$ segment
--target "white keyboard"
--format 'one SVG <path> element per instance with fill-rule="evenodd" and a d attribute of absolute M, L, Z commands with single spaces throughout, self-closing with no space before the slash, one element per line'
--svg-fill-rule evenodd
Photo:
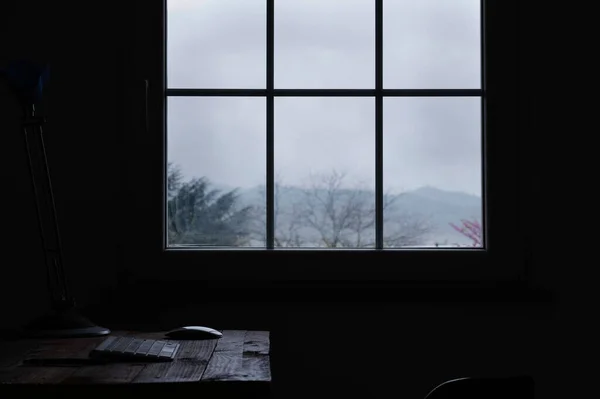
<path fill-rule="evenodd" d="M 90 357 L 110 360 L 133 361 L 148 361 L 152 362 L 171 361 L 173 360 L 181 344 L 174 342 L 150 339 L 143 339 L 134 337 L 114 336 L 110 336 L 90 352 Z"/>

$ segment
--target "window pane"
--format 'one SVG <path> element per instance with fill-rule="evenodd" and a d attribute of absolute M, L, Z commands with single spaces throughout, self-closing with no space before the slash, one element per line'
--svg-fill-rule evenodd
<path fill-rule="evenodd" d="M 168 245 L 245 246 L 261 246 L 264 233 L 264 225 L 257 224 L 255 220 L 264 220 L 264 207 L 256 207 L 249 203 L 258 187 L 264 186 L 266 177 L 266 150 L 265 120 L 266 110 L 264 98 L 212 97 L 170 97 L 168 101 L 168 124 L 167 128 L 168 150 L 168 236 Z"/>
<path fill-rule="evenodd" d="M 480 0 L 384 0 L 384 34 L 383 38 L 384 76 L 384 87 L 390 89 L 410 89 L 481 88 L 480 15 Z"/>
<path fill-rule="evenodd" d="M 386 206 L 384 210 L 384 235 L 386 247 L 417 246 L 472 246 L 481 241 L 482 201 L 481 98 L 446 98 L 384 98 L 384 189 Z M 462 233 L 457 230 L 464 229 Z"/>
<path fill-rule="evenodd" d="M 266 48 L 266 0 L 167 0 L 167 76 L 168 88 L 265 88 Z"/>
<path fill-rule="evenodd" d="M 275 5 L 275 87 L 304 89 L 309 88 L 335 88 L 339 89 L 352 88 L 374 88 L 375 10 L 373 0 L 276 0 Z"/>
<path fill-rule="evenodd" d="M 374 100 L 370 98 L 275 98 L 275 172 L 276 178 L 275 207 L 276 247 L 298 247 L 351 248 L 374 247 L 374 166 Z"/>

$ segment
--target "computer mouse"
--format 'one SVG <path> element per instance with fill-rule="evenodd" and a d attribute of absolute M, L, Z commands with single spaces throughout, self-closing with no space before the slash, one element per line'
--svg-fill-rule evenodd
<path fill-rule="evenodd" d="M 169 331 L 165 333 L 165 336 L 172 339 L 185 340 L 217 339 L 222 337 L 222 333 L 219 331 L 212 328 L 201 326 L 185 326 L 183 327 L 177 328 Z"/>

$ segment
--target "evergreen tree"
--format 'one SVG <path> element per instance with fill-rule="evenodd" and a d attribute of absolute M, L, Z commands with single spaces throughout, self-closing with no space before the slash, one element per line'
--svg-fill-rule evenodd
<path fill-rule="evenodd" d="M 205 178 L 196 178 L 183 183 L 180 170 L 170 164 L 167 175 L 167 190 L 169 194 L 167 205 L 168 231 L 168 241 L 170 245 L 180 244 L 210 246 L 239 246 L 247 244 L 249 232 L 249 223 L 251 215 L 251 207 L 237 209 L 237 190 L 233 190 L 223 193 L 219 190 L 211 188 L 210 182 Z"/>

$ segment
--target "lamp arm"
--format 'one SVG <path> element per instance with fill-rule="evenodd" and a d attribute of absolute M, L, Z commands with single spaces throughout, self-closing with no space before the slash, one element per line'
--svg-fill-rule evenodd
<path fill-rule="evenodd" d="M 38 225 L 44 252 L 48 283 L 53 306 L 73 306 L 73 300 L 68 285 L 64 268 L 62 244 L 57 215 L 52 183 L 43 134 L 43 128 L 44 118 L 36 115 L 35 106 L 31 105 L 25 112 L 24 139 L 26 147 L 29 169 L 35 200 Z M 33 135 L 39 142 L 39 149 L 42 165 L 42 178 L 46 184 L 37 184 L 30 139 L 29 127 L 32 131 Z M 55 241 L 53 247 L 49 241 L 49 229 L 53 233 Z M 41 201 L 46 202 L 48 215 L 43 214 Z M 49 217 L 51 226 L 44 225 L 45 216 Z"/>

